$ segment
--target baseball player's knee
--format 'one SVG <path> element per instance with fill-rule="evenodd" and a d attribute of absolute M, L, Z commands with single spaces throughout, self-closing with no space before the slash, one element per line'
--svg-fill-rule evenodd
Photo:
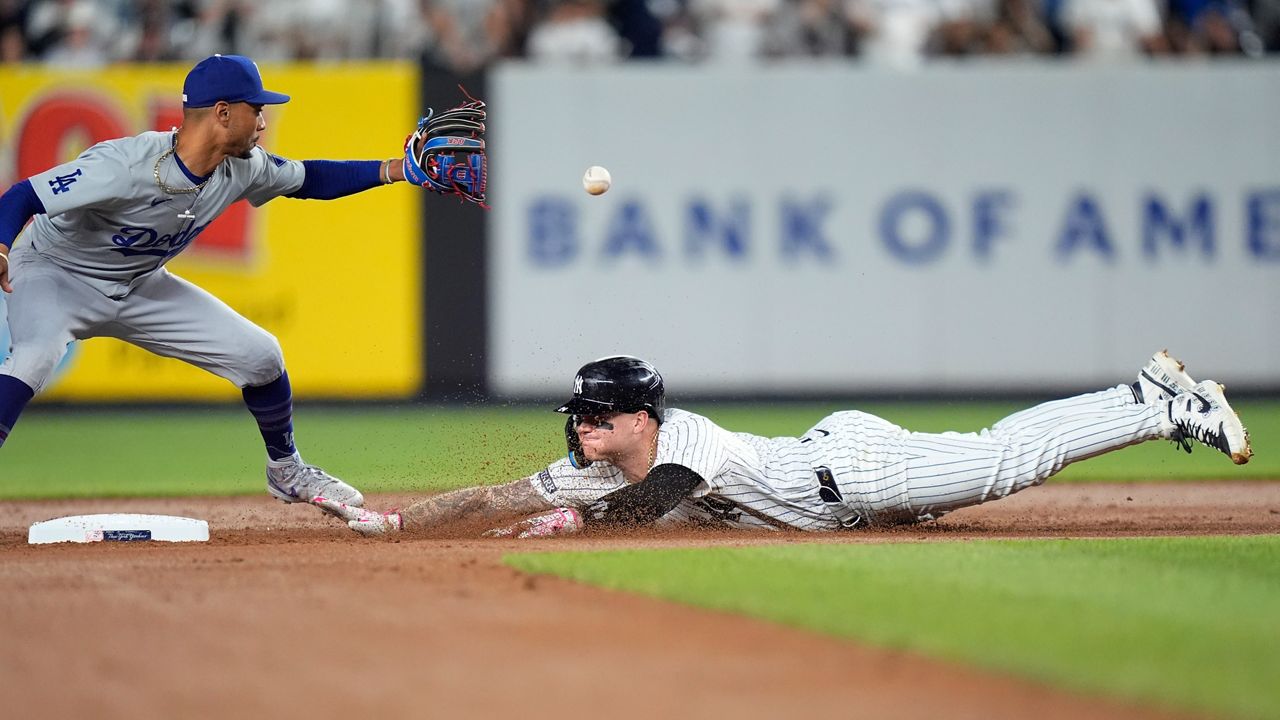
<path fill-rule="evenodd" d="M 46 342 L 15 342 L 10 355 L 3 364 L 4 374 L 10 375 L 24 382 L 36 392 L 40 392 L 51 377 L 66 351 L 66 345 L 62 343 Z"/>
<path fill-rule="evenodd" d="M 246 341 L 242 348 L 242 377 L 238 379 L 240 387 L 264 385 L 277 379 L 284 371 L 284 362 L 282 349 L 277 339 L 265 330 Z"/>

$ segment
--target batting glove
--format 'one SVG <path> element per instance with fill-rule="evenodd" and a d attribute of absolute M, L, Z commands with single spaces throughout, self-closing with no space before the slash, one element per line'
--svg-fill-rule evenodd
<path fill-rule="evenodd" d="M 390 511 L 382 513 L 348 505 L 340 502 L 317 496 L 311 502 L 322 510 L 346 522 L 349 528 L 366 537 L 380 536 L 403 531 L 402 517 L 398 512 Z"/>
<path fill-rule="evenodd" d="M 551 512 L 526 519 L 509 526 L 488 531 L 483 535 L 486 537 L 523 539 L 573 534 L 581 531 L 584 526 L 581 515 L 577 510 L 570 508 L 557 508 Z"/>

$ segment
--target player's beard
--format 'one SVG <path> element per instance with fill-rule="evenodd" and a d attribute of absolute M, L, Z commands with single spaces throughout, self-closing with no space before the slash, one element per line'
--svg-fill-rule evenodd
<path fill-rule="evenodd" d="M 612 454 L 602 449 L 600 441 L 588 441 L 582 443 L 582 450 L 586 458 L 591 461 L 612 461 Z"/>
<path fill-rule="evenodd" d="M 600 439 L 593 441 L 582 442 L 583 452 L 588 461 L 602 461 L 616 464 L 627 456 L 628 450 L 625 443 L 621 442 L 621 438 Z"/>
<path fill-rule="evenodd" d="M 251 138 L 247 140 L 245 149 L 238 153 L 233 154 L 239 159 L 247 160 L 252 158 L 252 152 L 257 145 L 257 138 Z"/>

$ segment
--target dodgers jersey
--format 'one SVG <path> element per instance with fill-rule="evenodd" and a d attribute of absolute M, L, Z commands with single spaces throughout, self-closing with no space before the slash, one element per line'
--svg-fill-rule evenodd
<path fill-rule="evenodd" d="M 74 160 L 28 178 L 47 213 L 37 214 L 23 237 L 41 256 L 71 271 L 107 297 L 122 298 L 146 276 L 186 249 L 207 226 L 234 202 L 245 198 L 256 207 L 301 187 L 305 172 L 302 163 L 277 157 L 256 146 L 248 159 L 228 157 L 216 168 L 203 189 L 191 194 L 169 194 L 155 180 L 156 163 L 176 142 L 176 132 L 150 132 L 95 144 Z M 188 174 L 172 153 L 159 164 L 160 178 L 170 188 L 194 188 L 201 180 Z"/>
<path fill-rule="evenodd" d="M 685 523 L 722 525 L 737 528 L 769 528 L 790 527 L 803 530 L 838 530 L 840 523 L 819 495 L 817 468 L 826 467 L 838 475 L 856 472 L 866 481 L 881 477 L 880 470 L 896 466 L 892 441 L 900 438 L 906 432 L 882 419 L 860 412 L 840 412 L 825 418 L 803 436 L 768 438 L 725 430 L 704 416 L 673 408 L 666 410 L 659 431 L 654 466 L 669 463 L 685 466 L 703 478 L 703 482 L 684 500 L 656 523 L 662 525 Z M 597 461 L 583 469 L 574 468 L 566 457 L 529 478 L 536 491 L 552 505 L 580 508 L 627 484 L 622 472 L 609 462 Z"/>

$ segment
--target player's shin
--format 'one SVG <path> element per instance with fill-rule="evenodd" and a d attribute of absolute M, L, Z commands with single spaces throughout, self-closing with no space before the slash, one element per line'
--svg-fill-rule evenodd
<path fill-rule="evenodd" d="M 0 375 L 0 446 L 3 446 L 22 411 L 34 395 L 34 390 L 25 383 L 10 375 Z"/>
<path fill-rule="evenodd" d="M 287 372 L 283 372 L 278 379 L 264 385 L 244 387 L 242 393 L 245 403 L 257 422 L 269 457 L 273 460 L 283 460 L 292 456 L 296 452 L 293 436 L 291 388 Z"/>

